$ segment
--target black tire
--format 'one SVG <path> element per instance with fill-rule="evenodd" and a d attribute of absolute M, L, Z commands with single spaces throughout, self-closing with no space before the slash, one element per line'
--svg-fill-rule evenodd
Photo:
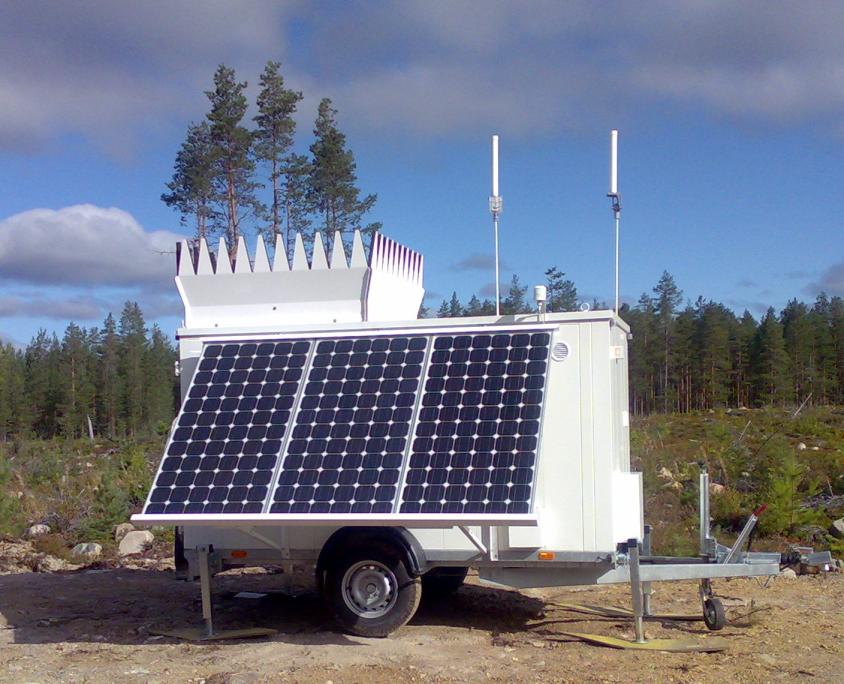
<path fill-rule="evenodd" d="M 709 598 L 704 601 L 703 617 L 707 628 L 711 631 L 718 631 L 722 629 L 726 626 L 726 617 L 725 610 L 720 600 L 716 598 Z"/>
<path fill-rule="evenodd" d="M 326 574 L 326 595 L 335 620 L 346 632 L 365 637 L 385 637 L 407 623 L 414 615 L 418 607 L 422 593 L 420 580 L 410 576 L 400 555 L 395 549 L 379 544 L 367 549 L 347 549 L 340 552 L 334 559 Z"/>
<path fill-rule="evenodd" d="M 422 576 L 422 589 L 424 600 L 435 599 L 433 600 L 444 598 L 453 594 L 462 586 L 468 573 L 468 568 L 462 567 L 434 567 Z"/>

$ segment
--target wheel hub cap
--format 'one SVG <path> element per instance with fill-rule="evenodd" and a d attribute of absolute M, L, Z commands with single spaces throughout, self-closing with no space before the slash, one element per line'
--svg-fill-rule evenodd
<path fill-rule="evenodd" d="M 380 563 L 371 561 L 358 563 L 353 566 L 346 572 L 343 582 L 343 598 L 348 608 L 361 617 L 374 618 L 385 614 L 392 608 L 397 596 L 397 584 L 395 576 L 390 569 Z"/>

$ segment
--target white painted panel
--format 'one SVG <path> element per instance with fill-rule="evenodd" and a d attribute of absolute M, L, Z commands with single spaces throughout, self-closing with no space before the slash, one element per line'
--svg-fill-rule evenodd
<path fill-rule="evenodd" d="M 581 427 L 581 347 L 578 322 L 565 322 L 552 337 L 552 345 L 564 343 L 569 350 L 565 359 L 549 361 L 541 438 L 541 448 L 538 460 L 537 489 L 534 506 L 536 511 L 541 511 L 543 517 L 540 523 L 542 547 L 564 550 L 581 550 L 583 546 L 583 499 L 581 454 L 583 449 Z"/>
<path fill-rule="evenodd" d="M 581 550 L 597 550 L 595 498 L 596 494 L 594 406 L 593 385 L 593 367 L 595 350 L 593 346 L 593 325 L 588 323 L 579 324 L 580 368 L 580 400 L 579 404 L 581 443 L 581 472 L 583 531 L 583 538 Z M 601 355 L 606 358 L 606 353 Z"/>
<path fill-rule="evenodd" d="M 631 473 L 615 472 L 612 479 L 612 505 L 613 539 L 614 543 L 620 543 L 632 538 L 643 539 L 643 515 L 642 510 L 643 502 L 642 473 Z"/>

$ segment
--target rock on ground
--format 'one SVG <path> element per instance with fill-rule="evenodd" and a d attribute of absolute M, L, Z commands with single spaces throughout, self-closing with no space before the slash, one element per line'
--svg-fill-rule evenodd
<path fill-rule="evenodd" d="M 88 558 L 96 558 L 102 555 L 102 545 L 95 543 L 79 543 L 71 551 L 71 556 L 80 556 Z"/>
<path fill-rule="evenodd" d="M 128 533 L 120 542 L 118 549 L 118 555 L 122 557 L 124 556 L 142 553 L 146 547 L 154 541 L 154 535 L 150 532 L 145 530 L 141 531 L 136 530 Z"/>
<path fill-rule="evenodd" d="M 114 534 L 114 539 L 118 541 L 122 540 L 125 536 L 131 532 L 135 531 L 135 527 L 130 523 L 121 523 L 115 527 Z"/>

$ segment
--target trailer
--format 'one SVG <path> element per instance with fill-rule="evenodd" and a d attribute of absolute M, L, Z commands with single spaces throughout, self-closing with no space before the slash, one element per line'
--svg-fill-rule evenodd
<path fill-rule="evenodd" d="M 618 583 L 631 584 L 637 641 L 644 641 L 643 618 L 649 614 L 651 581 L 699 579 L 703 618 L 712 630 L 724 626 L 724 609 L 712 593 L 712 578 L 777 575 L 780 554 L 753 554 L 720 546 L 708 533 L 708 481 L 701 477 L 701 555 L 684 560 L 653 557 L 643 514 L 642 475 L 630 467 L 627 357 L 628 325 L 610 310 L 447 319 L 417 319 L 423 295 L 423 257 L 382 235 L 374 235 L 368 257 L 357 232 L 348 258 L 339 232 L 327 251 L 318 233 L 309 259 L 300 235 L 290 259 L 278 243 L 272 265 L 260 237 L 252 260 L 241 237 L 234 261 L 222 243 L 215 257 L 205 241 L 178 246 L 176 283 L 185 307 L 185 322 L 178 332 L 182 403 L 144 509 L 132 519 L 143 524 L 178 526 L 178 544 L 190 578 L 200 577 L 207 634 L 213 634 L 209 578 L 216 572 L 234 567 L 313 563 L 318 587 L 342 629 L 361 636 L 384 637 L 411 620 L 423 592 L 456 589 L 473 567 L 482 581 L 515 588 Z"/>

